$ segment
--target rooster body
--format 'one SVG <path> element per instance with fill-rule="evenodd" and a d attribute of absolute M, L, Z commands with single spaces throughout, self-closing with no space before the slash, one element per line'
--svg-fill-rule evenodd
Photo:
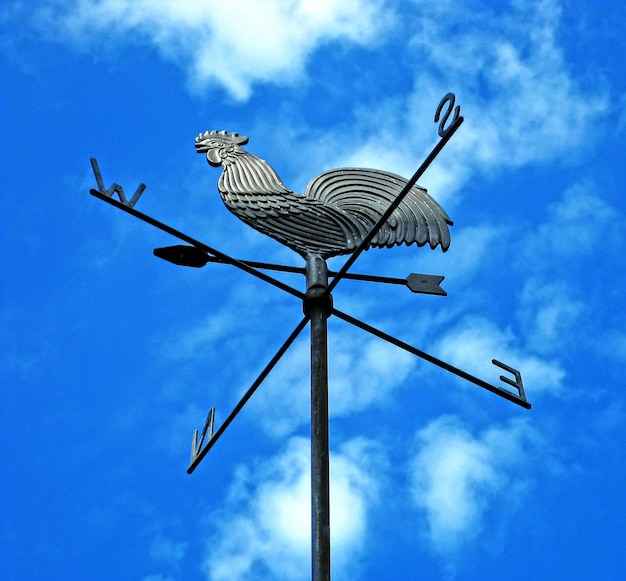
<path fill-rule="evenodd" d="M 317 255 L 323 258 L 352 253 L 358 247 L 407 183 L 405 179 L 392 173 L 371 169 L 345 168 L 326 171 L 312 179 L 303 195 L 296 194 L 286 187 L 273 169 L 263 160 L 243 150 L 241 146 L 248 142 L 248 138 L 234 133 L 212 131 L 201 134 L 196 138 L 196 151 L 206 154 L 208 163 L 215 167 L 222 166 L 223 170 L 218 182 L 218 189 L 227 208 L 240 219 L 257 230 L 275 239 L 305 257 Z M 452 222 L 442 207 L 419 186 L 414 186 L 371 241 L 369 246 L 384 247 L 405 244 L 429 245 L 434 249 L 438 244 L 445 252 L 450 244 L 449 226 Z"/>

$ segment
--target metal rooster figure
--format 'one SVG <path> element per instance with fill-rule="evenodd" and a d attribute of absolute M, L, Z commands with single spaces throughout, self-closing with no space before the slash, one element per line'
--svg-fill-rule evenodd
<path fill-rule="evenodd" d="M 211 166 L 224 168 L 217 185 L 225 205 L 233 214 L 250 226 L 293 249 L 304 257 L 317 255 L 323 258 L 354 253 L 407 183 L 404 178 L 388 172 L 373 169 L 343 168 L 323 172 L 310 181 L 303 196 L 295 193 L 286 187 L 273 169 L 263 160 L 245 151 L 241 146 L 248 143 L 248 138 L 224 131 L 207 131 L 196 138 L 195 146 L 198 153 L 206 153 L 206 159 Z M 449 226 L 453 223 L 441 207 L 422 187 L 414 186 L 368 244 L 374 247 L 390 247 L 401 244 L 422 246 L 428 243 L 433 249 L 439 244 L 445 252 L 450 246 Z"/>
<path fill-rule="evenodd" d="M 404 244 L 449 249 L 451 221 L 446 212 L 417 182 L 463 121 L 453 94 L 449 93 L 440 102 L 434 117 L 441 138 L 410 180 L 388 172 L 372 169 L 345 168 L 326 171 L 311 180 L 303 195 L 296 194 L 285 186 L 274 170 L 263 160 L 243 150 L 249 138 L 224 131 L 208 131 L 195 138 L 195 149 L 205 155 L 209 165 L 223 168 L 217 186 L 226 207 L 243 222 L 294 250 L 305 259 L 305 268 L 239 260 L 231 257 L 133 208 L 146 187 L 142 183 L 129 201 L 118 183 L 106 188 L 95 158 L 91 160 L 98 187 L 89 191 L 92 195 L 182 240 L 188 244 L 154 249 L 154 255 L 178 265 L 200 267 L 212 262 L 230 264 L 302 300 L 304 316 L 217 430 L 214 430 L 215 408 L 211 408 L 201 432 L 194 431 L 189 473 L 193 472 L 306 326 L 310 324 L 311 344 L 311 472 L 312 512 L 312 580 L 328 581 L 330 577 L 330 555 L 327 318 L 332 315 L 529 410 L 520 372 L 494 359 L 492 363 L 514 377 L 501 375 L 500 379 L 514 390 L 491 384 L 335 308 L 330 293 L 343 278 L 406 285 L 414 292 L 435 295 L 447 295 L 439 286 L 443 276 L 416 274 L 400 279 L 347 272 L 360 254 L 371 247 L 391 247 Z M 306 292 L 301 291 L 266 274 L 264 269 L 305 274 Z M 326 259 L 341 255 L 350 255 L 338 273 L 328 271 Z"/>

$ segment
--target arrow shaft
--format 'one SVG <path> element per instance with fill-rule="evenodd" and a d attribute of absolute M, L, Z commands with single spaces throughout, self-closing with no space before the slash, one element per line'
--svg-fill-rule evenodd
<path fill-rule="evenodd" d="M 303 274 L 305 273 L 305 269 L 301 267 L 246 260 L 240 260 L 241 263 L 257 269 Z M 343 278 L 347 279 L 371 282 L 375 282 L 400 285 L 407 285 L 407 279 L 366 274 L 346 273 Z M 215 256 L 208 256 L 208 262 L 222 264 L 227 262 Z M 328 271 L 329 276 L 334 276 L 338 274 L 338 271 Z"/>
<path fill-rule="evenodd" d="M 438 275 L 412 273 L 406 278 L 389 277 L 376 275 L 352 273 L 347 272 L 343 277 L 344 279 L 406 286 L 414 293 L 441 295 L 446 296 L 445 291 L 438 285 L 445 277 Z M 301 274 L 305 274 L 305 269 L 300 267 L 246 260 L 241 260 L 240 262 L 256 269 L 269 270 Z M 208 262 L 222 264 L 226 264 L 226 262 L 218 257 L 208 255 L 203 258 Z M 328 276 L 336 276 L 339 271 L 328 271 Z"/>

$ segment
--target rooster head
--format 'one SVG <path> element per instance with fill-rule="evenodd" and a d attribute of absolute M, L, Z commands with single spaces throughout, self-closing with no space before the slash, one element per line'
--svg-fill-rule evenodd
<path fill-rule="evenodd" d="M 229 133 L 225 131 L 218 131 L 214 130 L 209 132 L 201 133 L 195 138 L 195 148 L 198 153 L 206 153 L 207 160 L 210 165 L 214 167 L 219 167 L 227 156 L 240 149 L 239 146 L 245 144 L 249 141 L 248 137 L 238 135 L 238 133 Z"/>

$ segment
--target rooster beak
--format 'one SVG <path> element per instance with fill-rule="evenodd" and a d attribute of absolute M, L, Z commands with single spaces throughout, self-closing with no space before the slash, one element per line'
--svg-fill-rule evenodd
<path fill-rule="evenodd" d="M 195 146 L 197 153 L 204 153 L 208 151 L 209 147 L 207 143 L 205 142 L 200 141 L 195 143 Z"/>

